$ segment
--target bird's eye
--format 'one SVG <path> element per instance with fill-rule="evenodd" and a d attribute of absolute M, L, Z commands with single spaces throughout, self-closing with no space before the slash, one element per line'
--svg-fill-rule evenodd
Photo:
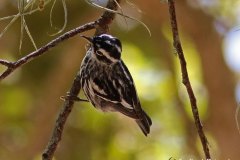
<path fill-rule="evenodd" d="M 100 56 L 103 56 L 103 53 L 100 51 L 96 51 L 96 54 Z"/>

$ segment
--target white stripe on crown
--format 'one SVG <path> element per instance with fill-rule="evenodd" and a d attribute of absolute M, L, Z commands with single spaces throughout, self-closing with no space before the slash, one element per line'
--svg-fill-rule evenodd
<path fill-rule="evenodd" d="M 102 37 L 101 38 L 105 36 L 111 38 L 111 39 L 114 38 L 116 38 L 108 34 L 102 34 L 98 37 Z"/>

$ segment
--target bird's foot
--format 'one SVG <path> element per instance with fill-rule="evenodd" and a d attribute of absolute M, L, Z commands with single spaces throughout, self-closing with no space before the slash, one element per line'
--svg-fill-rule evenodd
<path fill-rule="evenodd" d="M 74 95 L 71 95 L 68 91 L 66 96 L 61 96 L 60 99 L 64 101 L 71 100 L 69 101 L 73 101 L 86 102 L 90 102 L 88 100 L 82 99 Z"/>

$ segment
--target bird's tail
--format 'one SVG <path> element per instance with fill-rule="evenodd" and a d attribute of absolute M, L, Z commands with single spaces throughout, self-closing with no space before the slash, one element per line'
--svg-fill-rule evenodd
<path fill-rule="evenodd" d="M 149 116 L 143 111 L 142 110 L 142 114 L 139 120 L 138 118 L 136 121 L 138 125 L 146 137 L 150 132 L 150 127 L 152 124 L 152 122 Z"/>

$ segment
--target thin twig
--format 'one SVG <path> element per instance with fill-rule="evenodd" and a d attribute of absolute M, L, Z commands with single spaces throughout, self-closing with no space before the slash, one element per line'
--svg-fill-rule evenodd
<path fill-rule="evenodd" d="M 173 36 L 173 44 L 177 52 L 179 59 L 181 67 L 182 77 L 182 82 L 185 86 L 187 90 L 188 95 L 190 100 L 192 111 L 195 122 L 196 127 L 202 144 L 203 149 L 206 159 L 211 159 L 211 158 L 208 146 L 208 142 L 204 132 L 203 129 L 199 115 L 196 99 L 190 82 L 188 74 L 186 61 L 184 55 L 180 40 L 178 30 L 176 17 L 175 8 L 175 4 L 174 0 L 168 0 L 169 10 L 170 15 L 171 25 Z"/>
<path fill-rule="evenodd" d="M 66 101 L 65 101 L 62 109 L 56 121 L 52 135 L 42 155 L 42 159 L 45 160 L 51 160 L 53 157 L 56 149 L 61 139 L 64 126 L 69 115 L 73 107 L 74 101 L 71 99 L 66 99 Z M 98 25 L 96 28 L 95 36 L 102 33 L 106 33 L 108 31 L 108 27 L 110 23 L 111 23 L 115 16 L 115 14 L 107 11 L 106 10 L 99 20 L 96 21 Z M 80 78 L 79 73 L 78 73 L 74 80 L 74 81 L 70 90 L 68 94 L 72 96 L 77 96 L 79 93 L 81 88 L 80 83 Z M 109 2 L 107 6 L 107 8 L 114 10 L 118 9 L 117 8 L 117 4 L 113 1 L 115 0 L 109 0 Z M 119 3 L 120 0 L 118 0 Z"/>
<path fill-rule="evenodd" d="M 23 57 L 17 61 L 16 62 L 9 62 L 9 64 L 11 63 L 11 65 L 6 65 L 6 64 L 0 63 L 8 67 L 0 76 L 0 80 L 4 79 L 5 78 L 18 68 L 23 65 L 40 56 L 47 52 L 49 49 L 54 47 L 61 42 L 70 38 L 74 36 L 79 33 L 96 28 L 98 22 L 96 20 L 95 22 L 91 22 L 76 28 L 71 30 L 67 32 L 55 39 L 50 42 L 44 46 L 33 52 Z M 2 62 L 4 62 L 4 60 L 0 60 Z"/>

